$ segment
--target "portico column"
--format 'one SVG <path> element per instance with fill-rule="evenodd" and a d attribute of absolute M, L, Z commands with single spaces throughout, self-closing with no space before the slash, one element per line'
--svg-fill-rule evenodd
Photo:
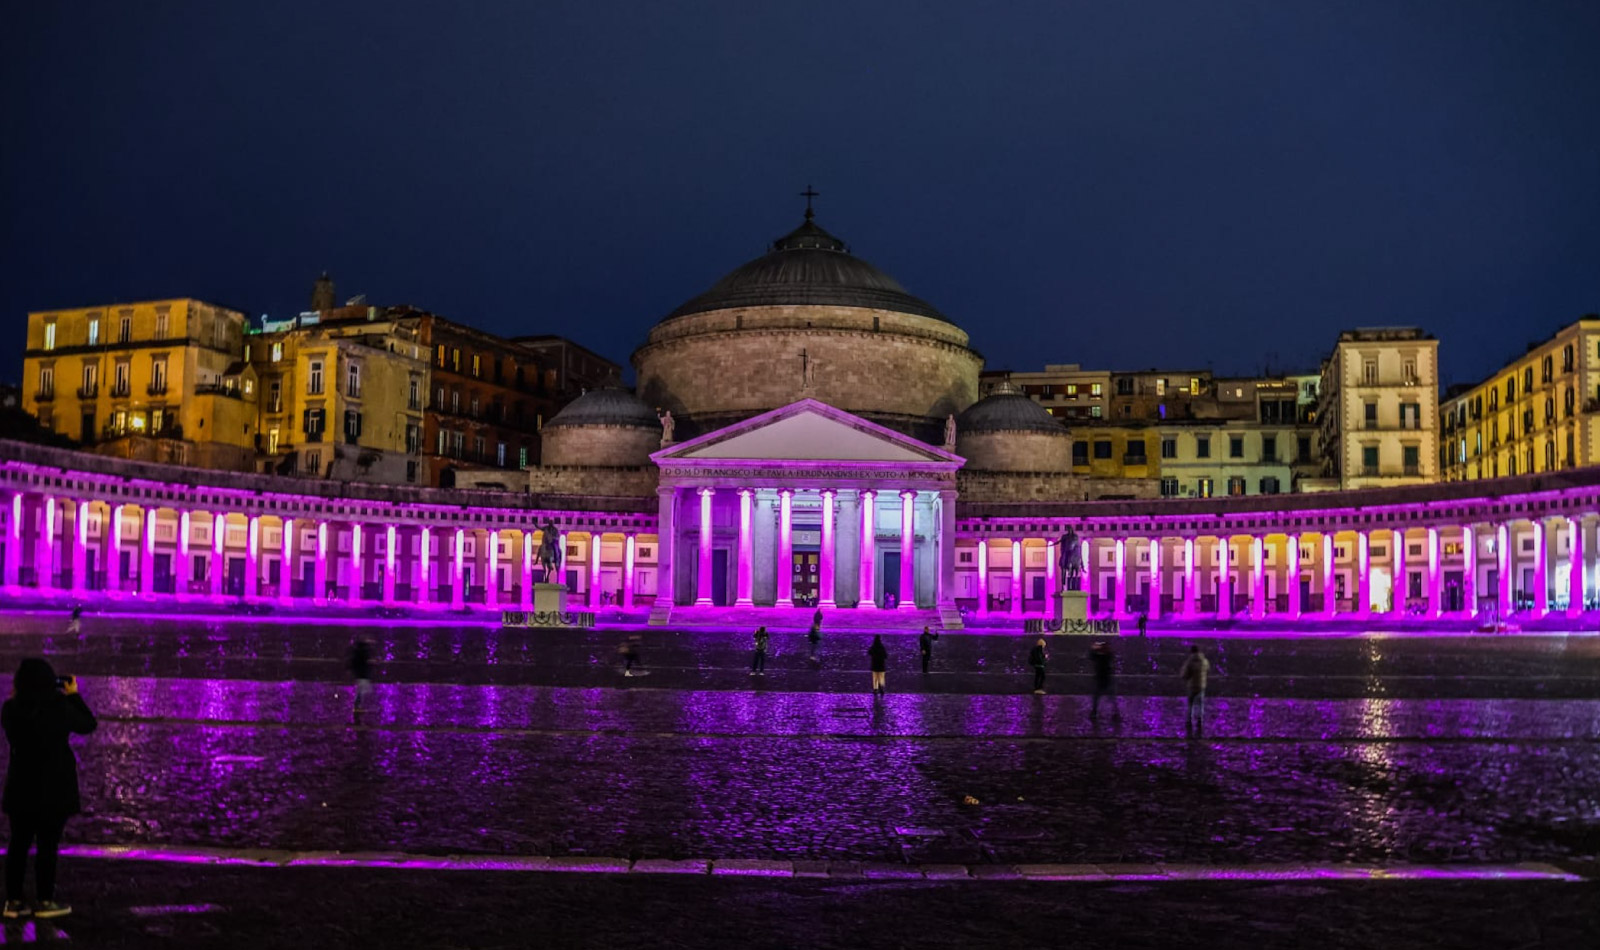
<path fill-rule="evenodd" d="M 1426 540 L 1428 561 L 1428 599 L 1427 618 L 1436 620 L 1442 613 L 1442 569 L 1438 529 L 1434 527 L 1428 527 Z"/>
<path fill-rule="evenodd" d="M 487 568 L 484 580 L 485 596 L 485 606 L 489 609 L 493 610 L 498 608 L 499 583 L 498 572 L 498 543 L 499 529 L 491 528 L 485 531 L 485 542 L 487 546 Z"/>
<path fill-rule="evenodd" d="M 876 609 L 875 594 L 875 493 L 871 491 L 864 491 L 860 493 L 861 503 L 859 576 L 859 590 L 857 608 L 862 609 Z"/>
<path fill-rule="evenodd" d="M 1264 538 L 1257 535 L 1251 537 L 1251 602 L 1250 613 L 1253 620 L 1263 619 L 1265 612 L 1265 589 Z"/>
<path fill-rule="evenodd" d="M 712 502 L 715 492 L 712 488 L 699 488 L 700 510 L 699 552 L 697 595 L 694 603 L 698 606 L 712 606 Z"/>
<path fill-rule="evenodd" d="M 978 581 L 979 591 L 978 616 L 983 617 L 988 615 L 989 603 L 988 572 L 988 543 L 986 539 L 980 539 L 978 545 Z"/>
<path fill-rule="evenodd" d="M 1117 538 L 1114 543 L 1114 602 L 1112 616 L 1118 618 L 1126 617 L 1126 541 L 1122 538 Z"/>
<path fill-rule="evenodd" d="M 1227 536 L 1218 537 L 1219 563 L 1217 581 L 1217 619 L 1228 619 L 1232 613 L 1232 594 L 1230 540 Z"/>
<path fill-rule="evenodd" d="M 72 589 L 74 595 L 81 595 L 87 588 L 85 574 L 86 568 L 87 532 L 90 503 L 86 501 L 80 501 L 76 506 L 72 536 L 73 541 L 71 553 Z"/>
<path fill-rule="evenodd" d="M 674 553 L 676 541 L 675 514 L 677 489 L 670 487 L 658 487 L 657 562 L 657 582 L 655 600 L 657 604 L 672 605 L 676 604 L 676 591 L 674 569 Z"/>
<path fill-rule="evenodd" d="M 939 577 L 938 606 L 954 608 L 955 598 L 956 491 L 941 491 L 937 502 L 939 510 L 940 525 L 938 535 Z"/>
<path fill-rule="evenodd" d="M 752 490 L 747 488 L 738 490 L 739 508 L 736 589 L 735 606 L 752 606 L 753 566 L 752 526 L 751 522 L 752 506 Z"/>
<path fill-rule="evenodd" d="M 1461 545 L 1463 558 L 1463 610 L 1466 617 L 1475 618 L 1479 611 L 1476 580 L 1476 541 L 1472 525 L 1462 525 L 1462 541 Z"/>
<path fill-rule="evenodd" d="M 1045 556 L 1046 584 L 1046 602 L 1044 608 L 1046 618 L 1053 616 L 1056 599 L 1060 591 L 1057 566 L 1059 541 L 1052 541 L 1047 538 Z"/>
<path fill-rule="evenodd" d="M 794 607 L 793 600 L 792 506 L 793 491 L 789 489 L 780 489 L 779 547 L 777 559 L 776 578 L 777 591 L 776 596 L 776 607 Z"/>
<path fill-rule="evenodd" d="M 121 564 L 120 553 L 122 513 L 122 505 L 107 505 L 109 523 L 102 532 L 108 549 L 104 558 L 106 577 L 105 589 L 109 592 L 120 593 L 120 584 Z"/>
<path fill-rule="evenodd" d="M 5 587 L 12 588 L 18 586 L 21 561 L 22 531 L 22 516 L 24 504 L 24 496 L 20 491 L 11 496 L 11 514 L 7 528 L 7 541 L 5 546 L 3 583 Z"/>
<path fill-rule="evenodd" d="M 364 534 L 361 523 L 351 523 L 350 554 L 347 579 L 348 599 L 351 604 L 360 604 L 363 600 L 363 556 Z"/>
<path fill-rule="evenodd" d="M 1198 593 L 1194 565 L 1196 542 L 1194 538 L 1184 538 L 1184 571 L 1183 575 L 1184 591 L 1182 611 L 1183 618 L 1192 619 L 1196 614 Z"/>
<path fill-rule="evenodd" d="M 1569 599 L 1566 616 L 1577 617 L 1584 611 L 1586 604 L 1584 540 L 1583 523 L 1580 518 L 1568 518 L 1569 544 Z"/>
<path fill-rule="evenodd" d="M 1357 615 L 1364 617 L 1369 616 L 1371 612 L 1370 587 L 1370 567 L 1369 536 L 1367 531 L 1357 531 Z"/>
<path fill-rule="evenodd" d="M 1543 517 L 1535 517 L 1532 521 L 1534 560 L 1533 583 L 1533 613 L 1535 618 L 1543 618 L 1549 613 L 1549 589 L 1548 576 L 1549 554 L 1548 546 L 1554 544 L 1555 532 L 1547 532 Z"/>
<path fill-rule="evenodd" d="M 294 572 L 294 519 L 284 516 L 280 521 L 280 559 L 278 599 L 283 604 L 292 603 L 292 595 Z M 186 522 L 186 517 L 181 520 Z M 184 526 L 181 522 L 180 529 Z"/>
<path fill-rule="evenodd" d="M 591 608 L 598 608 L 601 604 L 602 583 L 601 574 L 602 533 L 597 530 L 590 530 L 588 578 L 588 603 Z"/>
<path fill-rule="evenodd" d="M 313 564 L 312 595 L 313 603 L 319 606 L 326 604 L 327 598 L 328 522 L 322 521 L 316 525 L 316 550 Z"/>
<path fill-rule="evenodd" d="M 835 607 L 835 562 L 834 491 L 825 490 L 821 493 L 822 507 L 819 584 L 819 606 L 824 607 Z"/>
<path fill-rule="evenodd" d="M 1017 616 L 1022 613 L 1022 576 L 1023 572 L 1022 553 L 1022 543 L 1020 538 L 1014 538 L 1011 542 L 1011 559 L 1012 567 L 1011 578 L 1010 615 Z"/>
<path fill-rule="evenodd" d="M 1406 541 L 1404 529 L 1396 529 L 1391 532 L 1392 542 L 1392 554 L 1391 613 L 1396 619 L 1405 618 L 1409 591 L 1409 581 L 1406 565 Z"/>
<path fill-rule="evenodd" d="M 431 527 L 423 526 L 420 530 L 419 544 L 420 552 L 416 601 L 418 605 L 425 606 L 430 604 L 434 595 L 434 586 L 432 574 L 431 545 Z"/>
<path fill-rule="evenodd" d="M 899 609 L 910 610 L 916 609 L 914 559 L 914 541 L 915 537 L 914 516 L 914 503 L 916 495 L 915 491 L 902 491 L 900 495 L 901 501 L 901 553 L 899 585 L 900 589 Z"/>
<path fill-rule="evenodd" d="M 392 523 L 385 526 L 385 556 L 381 592 L 381 601 L 384 606 L 391 606 L 395 600 L 396 576 L 396 555 L 397 527 Z"/>
<path fill-rule="evenodd" d="M 1286 537 L 1287 551 L 1287 576 L 1286 580 L 1288 599 L 1288 613 L 1291 618 L 1298 619 L 1302 613 L 1300 574 L 1300 535 L 1289 533 Z"/>
<path fill-rule="evenodd" d="M 1508 524 L 1502 523 L 1496 527 L 1497 589 L 1497 621 L 1503 622 L 1510 613 L 1512 601 L 1511 554 L 1511 534 Z"/>
<path fill-rule="evenodd" d="M 247 519 L 247 551 L 244 596 L 248 599 L 256 599 L 259 594 L 259 543 L 260 525 L 259 516 L 252 514 Z M 153 526 L 153 520 L 148 524 Z M 151 535 L 153 541 L 153 531 Z"/>
<path fill-rule="evenodd" d="M 213 520 L 212 555 L 210 566 L 210 592 L 213 599 L 222 597 L 225 568 L 224 550 L 228 516 L 224 513 L 214 513 Z M 115 511 L 116 530 L 113 536 L 114 548 L 113 556 L 120 568 L 121 522 L 121 505 Z"/>
<path fill-rule="evenodd" d="M 622 603 L 623 609 L 630 609 L 634 608 L 635 574 L 635 554 L 636 536 L 634 532 L 627 532 L 624 538 L 624 565 Z"/>
<path fill-rule="evenodd" d="M 464 529 L 458 527 L 452 530 L 451 603 L 451 607 L 455 610 L 464 609 L 464 546 L 465 536 Z"/>
<path fill-rule="evenodd" d="M 522 554 L 520 570 L 520 588 L 519 597 L 521 609 L 525 612 L 531 611 L 533 607 L 532 586 L 532 531 L 526 530 L 520 532 L 522 544 Z"/>
<path fill-rule="evenodd" d="M 55 538 L 56 504 L 53 496 L 45 495 L 42 499 L 42 505 L 40 514 L 41 532 L 35 551 L 35 562 L 37 585 L 40 590 L 49 590 L 55 588 Z"/>
<path fill-rule="evenodd" d="M 1146 613 L 1149 619 L 1160 619 L 1162 607 L 1162 541 L 1159 535 L 1150 538 L 1150 566 L 1147 609 Z"/>
<path fill-rule="evenodd" d="M 156 524 L 156 508 L 149 506 L 145 506 L 140 543 L 140 573 L 137 592 L 143 597 L 153 596 L 154 591 L 153 576 L 155 528 Z"/>
<path fill-rule="evenodd" d="M 1321 556 L 1323 604 L 1323 613 L 1329 620 L 1337 614 L 1338 608 L 1335 575 L 1335 554 L 1334 533 L 1324 531 L 1322 535 Z"/>

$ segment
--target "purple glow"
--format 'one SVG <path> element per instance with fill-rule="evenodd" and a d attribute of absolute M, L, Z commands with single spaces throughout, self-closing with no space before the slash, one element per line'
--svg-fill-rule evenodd
<path fill-rule="evenodd" d="M 326 603 L 327 577 L 328 525 L 324 522 L 318 522 L 317 527 L 316 551 L 313 569 L 313 597 L 314 603 L 321 605 Z"/>
<path fill-rule="evenodd" d="M 858 609 L 874 609 L 877 605 L 875 601 L 875 580 L 876 546 L 875 530 L 876 512 L 875 508 L 876 494 L 872 491 L 863 491 L 860 495 L 861 505 L 859 575 Z"/>
<path fill-rule="evenodd" d="M 1265 603 L 1264 539 L 1260 536 L 1252 536 L 1250 549 L 1251 559 L 1251 618 L 1258 620 L 1264 618 Z"/>
<path fill-rule="evenodd" d="M 1111 616 L 1119 618 L 1126 616 L 1126 600 L 1127 588 L 1126 565 L 1126 540 L 1118 537 L 1114 542 L 1113 576 L 1114 580 L 1114 602 L 1112 607 Z"/>
<path fill-rule="evenodd" d="M 218 513 L 213 518 L 212 556 L 209 563 L 210 577 L 210 592 L 213 599 L 221 599 L 224 568 L 222 556 L 226 532 L 227 514 Z M 115 514 L 115 519 L 118 529 L 114 551 L 120 547 L 120 538 L 121 512 L 119 507 Z M 115 552 L 111 560 L 116 561 Z"/>
<path fill-rule="evenodd" d="M 1216 615 L 1219 620 L 1226 620 L 1232 615 L 1231 555 L 1231 540 L 1225 536 L 1218 539 L 1217 550 L 1219 564 L 1217 570 L 1216 590 L 1217 598 Z"/>
<path fill-rule="evenodd" d="M 1291 534 L 1286 538 L 1287 548 L 1288 568 L 1286 581 L 1289 598 L 1289 617 L 1298 618 L 1302 615 L 1300 573 L 1301 551 L 1299 534 Z"/>
<path fill-rule="evenodd" d="M 1012 539 L 1011 547 L 1010 613 L 1014 616 L 1020 615 L 1022 608 L 1022 576 L 1023 572 L 1022 555 L 1022 545 L 1020 539 Z"/>
<path fill-rule="evenodd" d="M 600 571 L 602 536 L 597 532 L 590 532 L 588 583 L 588 603 L 591 608 L 600 607 L 601 581 Z"/>
<path fill-rule="evenodd" d="M 622 606 L 624 610 L 630 610 L 634 608 L 636 540 L 635 535 L 631 532 L 625 535 L 624 549 L 623 601 Z"/>
<path fill-rule="evenodd" d="M 1335 554 L 1334 537 L 1333 532 L 1322 532 L 1322 577 L 1323 615 L 1330 620 L 1336 615 L 1338 607 L 1336 593 L 1334 552 Z"/>
<path fill-rule="evenodd" d="M 1463 591 L 1465 614 L 1468 618 L 1476 618 L 1479 610 L 1476 579 L 1476 540 L 1471 525 L 1463 525 L 1461 529 L 1462 539 L 1463 581 Z"/>
<path fill-rule="evenodd" d="M 980 540 L 978 544 L 978 556 L 977 560 L 979 597 L 978 610 L 978 616 L 983 617 L 988 616 L 990 595 L 988 583 L 988 540 Z"/>
<path fill-rule="evenodd" d="M 914 502 L 916 494 L 914 491 L 904 491 L 900 493 L 901 499 L 901 558 L 899 582 L 900 588 L 900 609 L 916 609 L 914 561 Z"/>
<path fill-rule="evenodd" d="M 1198 592 L 1194 567 L 1195 543 L 1195 538 L 1184 538 L 1184 594 L 1182 615 L 1184 619 L 1194 619 L 1197 609 L 1197 598 Z"/>
<path fill-rule="evenodd" d="M 1357 534 L 1358 555 L 1357 560 L 1357 615 L 1364 617 L 1371 613 L 1371 569 L 1369 545 L 1369 532 L 1360 530 Z"/>
<path fill-rule="evenodd" d="M 499 579 L 498 561 L 499 531 L 491 528 L 485 532 L 485 543 L 487 547 L 487 575 L 484 581 L 486 608 L 498 609 Z M 388 574 L 392 574 L 392 556 Z M 386 573 L 385 584 L 389 584 L 389 577 Z M 390 532 L 394 531 L 391 525 Z"/>
<path fill-rule="evenodd" d="M 1536 518 L 1532 522 L 1534 557 L 1533 584 L 1534 588 L 1533 593 L 1534 597 L 1533 614 L 1535 618 L 1542 618 L 1549 613 L 1548 551 L 1546 544 L 1546 532 L 1543 520 Z"/>
<path fill-rule="evenodd" d="M 700 502 L 699 547 L 699 556 L 696 598 L 694 602 L 696 606 L 712 606 L 712 499 L 716 490 L 702 487 L 699 491 Z"/>
<path fill-rule="evenodd" d="M 1511 555 L 1507 524 L 1502 523 L 1496 527 L 1495 544 L 1495 551 L 1497 558 L 1498 582 L 1496 620 L 1503 620 L 1509 614 L 1511 603 L 1512 578 L 1509 561 Z"/>
<path fill-rule="evenodd" d="M 156 510 L 152 507 L 146 507 L 143 522 L 143 535 L 140 546 L 140 568 L 139 591 L 142 596 L 151 596 L 154 591 L 154 563 L 156 516 Z"/>
<path fill-rule="evenodd" d="M 779 491 L 780 507 L 779 540 L 779 550 L 777 558 L 777 607 L 793 607 L 793 572 L 792 511 L 793 492 L 787 488 Z"/>
<path fill-rule="evenodd" d="M 464 591 L 463 587 L 464 571 L 464 529 L 456 528 L 453 532 L 453 552 L 451 605 L 452 609 L 459 610 L 464 606 Z M 565 548 L 565 539 L 561 543 Z"/>
<path fill-rule="evenodd" d="M 284 516 L 280 521 L 280 552 L 278 598 L 281 603 L 287 605 L 292 603 L 293 578 L 296 574 L 293 542 L 295 531 L 295 520 Z"/>
<path fill-rule="evenodd" d="M 1434 619 L 1440 616 L 1442 600 L 1441 581 L 1441 567 L 1438 528 L 1428 527 L 1426 540 L 1427 560 L 1428 619 Z"/>
<path fill-rule="evenodd" d="M 1404 529 L 1396 529 L 1391 532 L 1391 599 L 1390 610 L 1398 618 L 1403 618 L 1406 614 L 1407 602 L 1409 590 L 1409 582 L 1406 566 L 1406 541 Z"/>
<path fill-rule="evenodd" d="M 738 493 L 739 517 L 737 543 L 737 565 L 735 606 L 752 606 L 752 588 L 753 548 L 751 525 L 752 503 L 752 493 L 750 489 L 740 489 Z"/>
<path fill-rule="evenodd" d="M 819 605 L 823 607 L 835 607 L 835 590 L 834 575 L 835 569 L 834 518 L 835 493 L 829 489 L 821 492 L 822 505 L 821 550 L 819 581 L 820 586 Z"/>
<path fill-rule="evenodd" d="M 428 606 L 432 598 L 432 592 L 433 586 L 430 560 L 432 541 L 431 528 L 424 525 L 421 529 L 420 540 L 420 572 L 418 586 L 417 603 L 422 606 Z"/>
<path fill-rule="evenodd" d="M 1570 517 L 1567 521 L 1569 537 L 1569 595 L 1567 615 L 1570 619 L 1580 616 L 1586 603 L 1586 571 L 1584 565 L 1584 543 L 1582 521 Z"/>
<path fill-rule="evenodd" d="M 245 597 L 252 600 L 258 596 L 260 573 L 258 554 L 259 550 L 260 516 L 252 515 L 247 518 L 247 550 L 245 584 Z"/>

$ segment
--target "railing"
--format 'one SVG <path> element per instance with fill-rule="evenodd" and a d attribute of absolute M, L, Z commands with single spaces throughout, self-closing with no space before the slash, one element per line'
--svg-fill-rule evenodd
<path fill-rule="evenodd" d="M 265 411 L 270 414 L 282 413 L 282 402 L 281 397 L 276 397 L 267 399 Z"/>
<path fill-rule="evenodd" d="M 36 402 L 47 402 L 53 400 L 54 397 L 53 388 L 49 389 L 41 389 L 36 392 L 34 397 Z"/>
<path fill-rule="evenodd" d="M 125 398 L 129 396 L 131 391 L 130 385 L 126 383 L 114 384 L 109 394 L 113 398 Z"/>
<path fill-rule="evenodd" d="M 98 391 L 98 384 L 90 384 L 88 385 L 80 386 L 77 392 L 79 399 L 92 399 L 97 397 Z"/>
<path fill-rule="evenodd" d="M 147 387 L 147 395 L 164 395 L 167 391 L 167 386 L 165 380 L 157 382 L 152 382 Z"/>
<path fill-rule="evenodd" d="M 242 395 L 236 386 L 219 382 L 197 384 L 194 388 L 195 395 L 215 395 L 235 399 L 242 399 Z"/>

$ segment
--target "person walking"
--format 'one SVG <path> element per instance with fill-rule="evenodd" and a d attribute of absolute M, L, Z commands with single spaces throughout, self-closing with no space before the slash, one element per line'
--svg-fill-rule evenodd
<path fill-rule="evenodd" d="M 812 626 L 819 632 L 823 623 L 823 613 L 819 605 L 812 616 Z"/>
<path fill-rule="evenodd" d="M 643 674 L 643 670 L 636 674 L 634 670 L 635 665 L 643 667 L 639 648 L 643 638 L 636 634 L 628 637 L 620 649 L 624 660 L 624 677 L 632 677 Z"/>
<path fill-rule="evenodd" d="M 1148 615 L 1145 613 L 1141 613 L 1138 618 L 1137 622 L 1138 634 L 1141 637 L 1147 637 Z"/>
<path fill-rule="evenodd" d="M 69 620 L 66 630 L 67 635 L 77 635 L 81 634 L 81 620 L 83 609 L 81 605 L 74 605 Z"/>
<path fill-rule="evenodd" d="M 1032 648 L 1028 656 L 1028 664 L 1034 669 L 1033 693 L 1041 695 L 1045 693 L 1046 666 L 1048 659 L 1045 640 L 1041 637 Z"/>
<path fill-rule="evenodd" d="M 10 834 L 6 856 L 6 899 L 0 916 L 14 920 L 29 913 L 42 920 L 70 914 L 71 907 L 54 899 L 59 843 L 67 820 L 81 811 L 76 759 L 68 740 L 70 734 L 86 735 L 94 731 L 98 722 L 80 694 L 75 676 L 57 677 L 45 659 L 23 659 L 15 674 L 12 696 L 0 708 L 0 718 L 10 749 L 3 799 L 3 810 L 9 818 Z M 28 851 L 36 841 L 35 905 L 30 909 L 23 899 Z"/>
<path fill-rule="evenodd" d="M 881 635 L 875 635 L 873 641 L 868 650 L 871 674 L 871 687 L 873 692 L 881 697 L 885 693 L 887 650 L 881 639 Z"/>
<path fill-rule="evenodd" d="M 932 633 L 930 627 L 925 626 L 919 638 L 919 646 L 922 671 L 925 675 L 929 673 L 933 652 L 933 644 L 938 638 L 938 634 Z"/>
<path fill-rule="evenodd" d="M 764 676 L 764 669 L 770 646 L 770 635 L 764 626 L 759 626 L 754 635 L 754 651 L 751 676 Z"/>
<path fill-rule="evenodd" d="M 1113 678 L 1115 657 L 1106 641 L 1095 641 L 1089 652 L 1089 657 L 1092 667 L 1094 679 L 1094 688 L 1090 716 L 1091 720 L 1096 719 L 1102 696 L 1109 696 L 1112 708 L 1114 721 L 1121 721 L 1120 709 Z"/>
<path fill-rule="evenodd" d="M 820 664 L 818 653 L 821 640 L 821 626 L 819 621 L 814 620 L 807 634 L 808 648 L 808 660 L 814 665 Z"/>
<path fill-rule="evenodd" d="M 349 670 L 355 681 L 355 693 L 353 709 L 353 716 L 358 715 L 362 712 L 365 700 L 373 694 L 372 675 L 371 644 L 366 639 L 358 637 L 352 645 L 348 665 Z"/>
<path fill-rule="evenodd" d="M 1180 677 L 1187 686 L 1188 694 L 1186 713 L 1186 733 L 1199 735 L 1203 735 L 1203 719 L 1208 675 L 1210 664 L 1197 645 L 1192 645 L 1188 656 L 1180 670 Z"/>

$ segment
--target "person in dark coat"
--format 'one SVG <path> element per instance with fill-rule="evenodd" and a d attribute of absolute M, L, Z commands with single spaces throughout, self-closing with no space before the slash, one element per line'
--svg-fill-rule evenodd
<path fill-rule="evenodd" d="M 919 647 L 923 674 L 929 673 L 933 650 L 933 644 L 938 638 L 938 634 L 931 632 L 931 628 L 925 627 L 919 638 Z"/>
<path fill-rule="evenodd" d="M 755 676 L 764 675 L 765 663 L 770 650 L 770 635 L 764 626 L 760 626 L 754 634 L 754 651 L 751 675 Z"/>
<path fill-rule="evenodd" d="M 818 655 L 821 639 L 821 630 L 819 622 L 814 621 L 807 634 L 808 648 L 808 659 L 814 666 L 820 662 Z"/>
<path fill-rule="evenodd" d="M 1048 658 L 1046 650 L 1046 641 L 1041 637 L 1032 648 L 1028 656 L 1028 665 L 1034 669 L 1033 693 L 1042 695 L 1045 691 L 1046 666 Z"/>
<path fill-rule="evenodd" d="M 357 714 L 362 711 L 364 700 L 373 693 L 372 678 L 371 645 L 365 638 L 357 638 L 352 645 L 348 665 L 355 682 L 355 692 L 353 713 Z"/>
<path fill-rule="evenodd" d="M 1097 718 L 1101 696 L 1110 696 L 1113 712 L 1113 720 L 1121 721 L 1120 709 L 1113 678 L 1115 657 L 1106 641 L 1096 641 L 1092 646 L 1089 654 L 1094 680 L 1094 687 L 1090 718 Z"/>
<path fill-rule="evenodd" d="M 0 708 L 0 718 L 11 750 L 4 788 L 3 810 L 9 818 L 10 834 L 6 857 L 6 898 L 2 916 L 12 920 L 29 912 L 22 898 L 29 847 L 37 842 L 35 869 L 37 902 L 31 913 L 42 920 L 67 915 L 71 907 L 54 899 L 58 848 L 67 819 L 81 811 L 76 758 L 67 740 L 70 734 L 86 735 L 94 731 L 98 722 L 80 695 L 75 677 L 58 678 L 44 659 L 24 659 L 15 673 L 13 695 Z"/>
<path fill-rule="evenodd" d="M 875 635 L 873 642 L 870 646 L 868 652 L 870 663 L 872 691 L 878 695 L 883 695 L 885 689 L 887 650 L 881 639 L 881 635 Z"/>

